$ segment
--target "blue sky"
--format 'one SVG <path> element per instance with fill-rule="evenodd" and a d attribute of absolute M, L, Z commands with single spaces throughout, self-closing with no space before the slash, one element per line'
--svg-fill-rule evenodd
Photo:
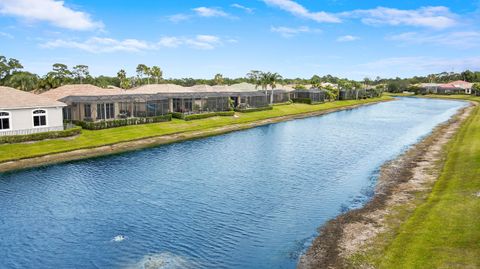
<path fill-rule="evenodd" d="M 158 65 L 164 70 L 164 77 L 212 78 L 217 72 L 233 78 L 243 76 L 250 70 L 275 71 L 286 77 L 310 77 L 314 74 L 324 75 L 328 74 L 356 79 L 382 77 L 403 77 L 445 71 L 480 70 L 480 1 L 456 0 L 429 1 L 419 0 L 376 1 L 318 0 L 254 0 L 250 1 L 230 0 L 205 1 L 199 0 L 182 1 L 156 0 L 119 1 L 115 0 L 0 0 L 0 54 L 19 59 L 28 71 L 44 74 L 50 70 L 53 63 L 60 62 L 72 66 L 78 64 L 88 64 L 92 75 L 114 75 L 122 67 L 132 76 L 137 64 Z"/>

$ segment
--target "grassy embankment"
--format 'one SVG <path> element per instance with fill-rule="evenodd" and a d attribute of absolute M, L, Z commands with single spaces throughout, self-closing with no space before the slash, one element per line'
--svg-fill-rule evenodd
<path fill-rule="evenodd" d="M 185 122 L 187 121 L 175 119 L 169 122 L 120 127 L 116 128 L 93 131 L 83 130 L 82 134 L 72 139 L 64 139 L 48 140 L 31 143 L 13 144 L 6 144 L 0 145 L 0 163 L 3 162 L 35 157 L 81 149 L 91 148 L 154 137 L 172 134 L 208 130 L 234 124 L 244 124 L 262 120 L 285 116 L 294 115 L 339 108 L 391 99 L 388 95 L 384 97 L 364 100 L 356 100 L 329 102 L 322 104 L 314 105 L 296 104 L 279 106 L 275 106 L 273 110 L 247 113 L 236 113 L 237 117 L 216 117 Z"/>
<path fill-rule="evenodd" d="M 471 115 L 463 124 L 458 132 L 445 148 L 446 157 L 443 168 L 430 193 L 426 196 L 420 192 L 415 202 L 417 208 L 412 212 L 408 209 L 409 205 L 402 206 L 393 209 L 393 213 L 388 219 L 389 229 L 374 240 L 373 248 L 361 259 L 377 268 L 480 268 L 480 106 L 476 106 Z M 480 97 L 468 96 L 424 96 L 431 98 L 439 98 L 460 99 L 480 102 Z"/>

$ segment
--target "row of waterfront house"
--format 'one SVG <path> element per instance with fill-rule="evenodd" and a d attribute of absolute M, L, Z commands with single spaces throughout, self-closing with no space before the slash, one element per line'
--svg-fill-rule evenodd
<path fill-rule="evenodd" d="M 128 90 L 124 90 L 116 87 L 102 88 L 87 84 L 62 86 L 37 95 L 32 93 L 25 92 L 6 87 L 0 87 L 0 136 L 26 134 L 63 130 L 65 122 L 72 122 L 86 127 L 85 123 L 113 122 L 125 125 L 157 121 L 166 115 L 185 115 L 221 113 L 234 110 L 245 112 L 266 108 L 270 108 L 271 104 L 287 103 L 291 101 L 311 104 L 324 102 L 327 96 L 325 91 L 320 89 L 298 90 L 288 86 L 283 86 L 273 90 L 269 88 L 264 91 L 249 83 L 241 83 L 227 86 L 219 86 L 199 85 L 188 87 L 171 84 L 151 84 Z M 342 100 L 366 98 L 379 96 L 381 92 L 363 90 L 341 90 L 338 98 Z"/>
<path fill-rule="evenodd" d="M 455 81 L 443 84 L 439 83 L 422 83 L 414 85 L 419 88 L 419 94 L 442 94 L 446 95 L 453 94 L 472 94 L 473 83 L 468 82 L 459 80 L 460 81 Z"/>

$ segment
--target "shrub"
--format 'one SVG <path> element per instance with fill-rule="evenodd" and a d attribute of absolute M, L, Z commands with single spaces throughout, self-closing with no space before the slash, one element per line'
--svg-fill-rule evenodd
<path fill-rule="evenodd" d="M 82 129 L 82 128 L 78 126 L 73 128 L 65 130 L 60 131 L 56 131 L 37 133 L 26 135 L 0 136 L 0 144 L 11 143 L 18 143 L 32 141 L 37 141 L 41 140 L 68 137 L 74 136 L 80 134 Z"/>
<path fill-rule="evenodd" d="M 239 109 L 235 109 L 235 111 L 243 113 L 257 112 L 258 111 L 272 110 L 273 108 L 272 106 L 268 106 L 266 107 L 255 108 Z"/>
<path fill-rule="evenodd" d="M 311 98 L 296 98 L 291 100 L 293 101 L 291 102 L 297 103 L 312 104 L 312 102 Z"/>
<path fill-rule="evenodd" d="M 169 114 L 168 115 L 156 116 L 157 117 L 136 118 L 118 119 L 105 121 L 95 122 L 79 121 L 73 122 L 80 126 L 84 129 L 93 130 L 97 130 L 117 127 L 124 126 L 151 123 L 170 121 L 173 115 Z"/>
<path fill-rule="evenodd" d="M 173 118 L 181 119 L 185 119 L 184 118 L 185 115 L 183 113 L 179 112 L 174 112 L 172 113 L 171 113 Z"/>

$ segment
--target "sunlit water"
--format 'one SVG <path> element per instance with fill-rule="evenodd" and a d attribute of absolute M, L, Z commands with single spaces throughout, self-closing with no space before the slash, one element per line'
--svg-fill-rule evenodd
<path fill-rule="evenodd" d="M 371 195 L 379 168 L 385 161 L 393 158 L 427 134 L 438 124 L 447 120 L 466 103 L 455 101 L 448 101 L 404 98 L 398 101 L 383 103 L 328 115 L 286 122 L 199 140 L 185 142 L 113 156 L 82 161 L 11 173 L 0 174 L 0 268 L 294 268 L 300 255 L 316 235 L 316 228 L 345 210 L 362 205 Z"/>

